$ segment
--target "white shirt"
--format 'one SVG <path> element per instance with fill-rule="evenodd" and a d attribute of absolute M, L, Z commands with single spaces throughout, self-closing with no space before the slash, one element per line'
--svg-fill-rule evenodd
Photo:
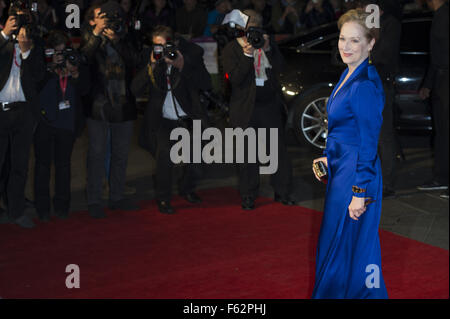
<path fill-rule="evenodd" d="M 13 57 L 13 61 L 9 77 L 6 83 L 0 92 L 0 102 L 10 102 L 8 103 L 17 102 L 25 102 L 26 100 L 22 88 L 20 77 L 20 68 L 23 59 L 27 59 L 29 55 L 31 50 L 22 53 L 18 44 L 19 43 L 15 43 L 15 56 Z M 2 31 L 1 34 L 6 40 L 10 39 Z"/>
<path fill-rule="evenodd" d="M 172 120 L 178 120 L 177 112 L 175 111 L 174 100 L 177 108 L 178 114 L 181 117 L 187 116 L 187 115 L 182 109 L 179 103 L 176 99 L 172 94 L 171 87 L 170 83 L 168 81 L 168 92 L 165 98 L 165 99 L 162 112 L 163 118 L 169 119 Z M 169 76 L 171 71 L 172 65 L 169 65 L 167 71 L 167 77 Z"/>

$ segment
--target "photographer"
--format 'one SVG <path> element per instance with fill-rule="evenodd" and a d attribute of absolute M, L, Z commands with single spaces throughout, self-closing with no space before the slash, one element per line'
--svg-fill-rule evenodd
<path fill-rule="evenodd" d="M 95 218 L 102 218 L 106 216 L 102 206 L 102 187 L 105 170 L 104 165 L 107 146 L 107 134 L 109 129 L 111 133 L 112 154 L 111 159 L 109 209 L 133 210 L 139 208 L 123 197 L 125 184 L 128 156 L 134 123 L 137 117 L 137 112 L 134 99 L 129 88 L 133 71 L 139 62 L 138 56 L 126 40 L 127 30 L 124 25 L 122 10 L 119 4 L 113 1 L 99 2 L 91 6 L 86 13 L 86 20 L 89 24 L 82 33 L 81 52 L 87 57 L 91 69 L 93 85 L 92 90 L 92 104 L 88 112 L 87 126 L 89 135 L 87 192 L 88 209 L 91 216 Z"/>
<path fill-rule="evenodd" d="M 27 13 L 18 8 L 11 6 L 8 18 L 0 36 L 0 168 L 5 163 L 8 146 L 10 155 L 10 171 L 6 189 L 8 201 L 8 209 L 9 219 L 20 226 L 27 228 L 34 227 L 34 223 L 29 217 L 24 215 L 25 199 L 24 193 L 28 170 L 29 153 L 38 112 L 36 101 L 38 94 L 38 84 L 42 79 L 45 72 L 45 67 L 42 49 L 32 36 L 33 30 L 29 24 L 23 24 L 18 17 Z"/>
<path fill-rule="evenodd" d="M 133 92 L 137 95 L 141 94 L 148 87 L 150 99 L 144 114 L 144 138 L 149 150 L 156 160 L 156 177 L 155 181 L 156 195 L 159 211 L 166 214 L 176 213 L 170 204 L 172 189 L 172 173 L 173 163 L 170 157 L 170 150 L 175 141 L 170 141 L 170 132 L 180 126 L 190 129 L 194 119 L 206 119 L 206 113 L 201 109 L 198 97 L 198 91 L 211 89 L 211 81 L 202 59 L 203 49 L 195 44 L 188 42 L 182 38 L 175 39 L 174 43 L 168 42 L 174 39 L 172 30 L 165 26 L 156 26 L 152 34 L 153 48 L 150 54 L 147 68 L 143 68 L 136 76 L 132 83 Z M 196 177 L 198 177 L 198 166 L 188 163 L 185 167 L 184 175 L 179 186 L 179 192 L 188 202 L 197 203 L 202 201 L 194 191 Z M 169 47 L 169 43 L 176 47 Z"/>
<path fill-rule="evenodd" d="M 75 51 L 66 45 L 71 41 L 63 31 L 55 30 L 50 33 L 47 41 L 50 49 L 45 52 L 50 58 L 43 88 L 40 93 L 39 100 L 42 117 L 37 127 L 34 137 L 35 163 L 35 177 L 34 181 L 35 205 L 38 216 L 42 221 L 48 221 L 50 216 L 50 193 L 49 188 L 51 164 L 55 162 L 55 183 L 54 210 L 57 217 L 64 218 L 68 216 L 70 205 L 71 155 L 76 137 L 79 137 L 84 126 L 84 116 L 80 97 L 88 93 L 90 86 L 88 68 L 81 64 L 81 56 Z"/>
<path fill-rule="evenodd" d="M 223 69 L 228 75 L 231 83 L 230 122 L 232 126 L 244 129 L 250 127 L 255 129 L 260 128 L 278 128 L 278 154 L 279 162 L 277 172 L 271 176 L 271 183 L 275 191 L 275 201 L 288 205 L 295 204 L 290 198 L 292 174 L 292 166 L 286 148 L 285 139 L 283 99 L 280 86 L 277 78 L 282 68 L 283 59 L 274 41 L 258 29 L 252 34 L 253 40 L 248 38 L 251 28 L 261 28 L 262 18 L 258 13 L 252 10 L 243 10 L 249 17 L 246 29 L 247 34 L 228 43 L 224 49 L 222 55 Z M 238 164 L 240 193 L 242 200 L 242 208 L 248 210 L 254 209 L 254 201 L 258 194 L 259 182 L 259 163 L 244 163 Z M 248 154 L 248 142 L 243 153 Z M 256 43 L 261 45 L 255 49 Z"/>

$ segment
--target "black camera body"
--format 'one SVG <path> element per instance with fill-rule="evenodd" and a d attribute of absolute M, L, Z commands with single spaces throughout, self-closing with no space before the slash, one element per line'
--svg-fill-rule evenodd
<path fill-rule="evenodd" d="M 262 48 L 263 47 L 265 42 L 264 35 L 266 33 L 263 29 L 255 27 L 249 27 L 246 33 L 247 41 L 247 42 L 251 44 L 253 48 L 258 49 Z"/>
<path fill-rule="evenodd" d="M 18 27 L 17 29 L 18 31 L 22 27 L 33 23 L 32 18 L 29 11 L 37 11 L 37 3 L 30 0 L 12 0 L 8 13 L 10 16 L 14 16 L 16 18 L 16 22 Z"/>
<path fill-rule="evenodd" d="M 213 37 L 216 41 L 217 42 L 219 47 L 222 48 L 229 42 L 237 38 L 243 37 L 246 34 L 243 30 L 233 27 L 228 24 L 224 24 L 226 25 L 221 25 L 218 30 L 213 36 Z"/>
<path fill-rule="evenodd" d="M 48 59 L 51 59 L 52 56 L 57 55 L 61 55 L 63 56 L 63 60 L 60 64 L 56 65 L 57 68 L 61 68 L 65 67 L 65 62 L 67 61 L 74 66 L 79 67 L 83 62 L 84 64 L 84 57 L 76 50 L 70 47 L 68 47 L 63 50 L 61 50 L 57 51 L 53 49 L 49 49 L 45 50 L 45 54 Z"/>
<path fill-rule="evenodd" d="M 156 61 L 160 60 L 165 57 L 171 60 L 175 60 L 178 56 L 177 51 L 178 49 L 176 45 L 172 42 L 168 41 L 165 45 L 158 44 L 154 44 L 153 47 L 153 55 Z"/>
<path fill-rule="evenodd" d="M 106 24 L 106 28 L 113 30 L 116 35 L 121 36 L 125 33 L 126 30 L 123 11 L 118 2 L 110 0 L 101 6 L 101 13 L 105 13 L 105 17 L 107 20 Z"/>
<path fill-rule="evenodd" d="M 175 60 L 177 57 L 178 56 L 177 51 L 178 49 L 176 45 L 172 42 L 167 42 L 164 48 L 163 52 L 164 56 L 171 60 Z"/>
<path fill-rule="evenodd" d="M 9 16 L 13 16 L 16 18 L 16 22 L 18 27 L 14 34 L 17 35 L 20 29 L 24 26 L 27 30 L 27 34 L 32 37 L 37 33 L 38 29 L 32 16 L 30 12 L 37 12 L 37 2 L 34 0 L 12 0 L 10 7 L 8 12 Z"/>
<path fill-rule="evenodd" d="M 79 66 L 83 63 L 83 56 L 76 50 L 70 47 L 68 47 L 62 52 L 65 61 L 67 61 L 74 66 L 78 67 Z"/>

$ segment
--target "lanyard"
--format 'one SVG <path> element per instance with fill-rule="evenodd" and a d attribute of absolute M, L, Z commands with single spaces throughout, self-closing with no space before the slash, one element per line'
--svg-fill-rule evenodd
<path fill-rule="evenodd" d="M 170 92 L 172 99 L 173 107 L 175 111 L 176 115 L 178 119 L 181 119 L 181 117 L 178 111 L 177 105 L 175 99 L 171 84 L 170 79 L 170 75 L 171 69 L 168 68 L 167 70 L 166 79 L 167 79 L 168 91 L 172 91 Z"/>
<path fill-rule="evenodd" d="M 14 54 L 14 62 L 16 66 L 20 68 L 20 64 L 17 62 L 16 55 L 16 49 L 14 45 L 13 56 Z"/>
<path fill-rule="evenodd" d="M 261 49 L 258 49 L 258 63 L 256 67 L 255 67 L 258 77 L 260 76 L 261 62 L 261 55 L 262 57 Z"/>
<path fill-rule="evenodd" d="M 68 77 L 67 75 L 63 78 L 60 73 L 59 80 L 59 82 L 62 93 L 62 98 L 63 102 L 65 100 L 65 96 L 67 85 Z"/>

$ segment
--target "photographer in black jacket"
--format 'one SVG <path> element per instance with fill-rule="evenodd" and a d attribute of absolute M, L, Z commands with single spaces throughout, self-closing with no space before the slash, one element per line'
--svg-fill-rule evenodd
<path fill-rule="evenodd" d="M 45 65 L 42 47 L 40 47 L 38 39 L 33 38 L 33 25 L 27 24 L 19 25 L 18 14 L 29 14 L 29 12 L 24 12 L 19 8 L 11 7 L 8 18 L 0 36 L 0 168 L 5 163 L 8 145 L 10 149 L 10 171 L 6 189 L 8 200 L 8 214 L 11 221 L 23 227 L 28 228 L 34 227 L 33 221 L 24 214 L 25 200 L 24 193 L 28 170 L 29 153 L 38 112 L 36 101 L 38 94 L 38 84 L 42 79 L 45 72 Z"/>
<path fill-rule="evenodd" d="M 144 143 L 148 145 L 148 149 L 156 160 L 156 173 L 155 184 L 158 207 L 161 213 L 171 214 L 175 212 L 170 204 L 172 189 L 172 173 L 173 163 L 170 157 L 170 150 L 175 141 L 170 141 L 170 133 L 173 129 L 182 126 L 190 130 L 193 120 L 197 119 L 206 120 L 206 114 L 200 105 L 198 91 L 211 89 L 211 80 L 203 61 L 203 49 L 197 45 L 186 41 L 181 38 L 174 39 L 173 32 L 168 26 L 157 26 L 152 33 L 153 49 L 148 55 L 148 65 L 139 72 L 133 81 L 132 87 L 135 95 L 140 95 L 145 89 L 149 87 L 149 101 L 144 116 Z M 202 201 L 194 191 L 195 181 L 199 174 L 199 166 L 194 164 L 187 164 L 179 188 L 180 193 L 188 202 L 197 203 Z M 174 44 L 177 49 L 171 51 L 173 55 L 169 56 L 161 51 L 168 48 L 168 44 Z"/>
<path fill-rule="evenodd" d="M 256 49 L 247 40 L 247 36 L 240 37 L 228 43 L 222 53 L 222 60 L 224 72 L 228 74 L 231 84 L 230 115 L 230 122 L 234 127 L 249 128 L 266 128 L 266 132 L 271 128 L 278 128 L 278 156 L 279 162 L 277 172 L 271 176 L 271 183 L 275 191 L 275 201 L 288 205 L 295 204 L 290 198 L 292 178 L 292 167 L 285 143 L 284 112 L 281 88 L 278 79 L 283 63 L 283 58 L 275 42 L 265 34 L 263 48 Z M 242 208 L 248 210 L 254 209 L 254 201 L 258 194 L 259 182 L 259 163 L 243 163 L 238 165 L 239 175 L 239 187 L 242 200 Z M 252 10 L 243 10 L 248 17 L 247 30 L 251 27 L 262 27 L 262 17 L 256 12 Z M 248 153 L 246 144 L 244 154 Z"/>
<path fill-rule="evenodd" d="M 48 221 L 50 216 L 50 192 L 49 187 L 52 162 L 55 162 L 55 195 L 53 201 L 55 214 L 61 218 L 67 218 L 69 210 L 71 190 L 70 186 L 71 174 L 71 157 L 76 137 L 80 136 L 84 125 L 84 117 L 81 96 L 88 94 L 90 87 L 90 80 L 87 66 L 83 65 L 81 55 L 68 46 L 70 39 L 63 31 L 55 30 L 50 32 L 47 42 L 49 48 L 46 52 L 46 56 L 50 59 L 43 87 L 40 93 L 39 100 L 42 117 L 37 127 L 34 137 L 35 163 L 35 177 L 34 181 L 35 205 L 38 216 L 41 220 Z"/>
<path fill-rule="evenodd" d="M 126 37 L 126 29 L 121 19 L 122 10 L 117 2 L 110 1 L 106 2 L 99 2 L 91 6 L 86 13 L 86 20 L 89 24 L 82 33 L 81 52 L 87 57 L 91 70 L 92 88 L 91 95 L 92 105 L 89 109 L 87 123 L 89 137 L 87 193 L 88 209 L 91 216 L 95 218 L 102 218 L 106 216 L 101 204 L 102 200 L 102 190 L 108 128 L 111 132 L 112 154 L 111 159 L 109 208 L 114 209 L 130 210 L 139 208 L 132 204 L 123 196 L 125 184 L 129 148 L 137 113 L 134 99 L 129 88 L 133 71 L 139 62 L 138 56 L 128 44 Z"/>

